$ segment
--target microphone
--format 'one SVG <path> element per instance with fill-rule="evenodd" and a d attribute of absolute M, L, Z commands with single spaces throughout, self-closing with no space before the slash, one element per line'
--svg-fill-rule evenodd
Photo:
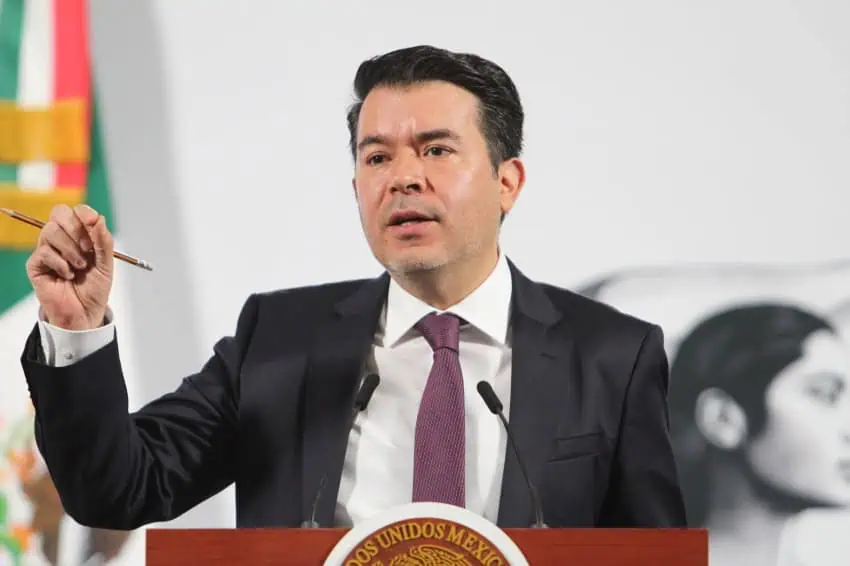
<path fill-rule="evenodd" d="M 365 410 L 381 380 L 377 374 L 370 374 L 365 377 L 361 386 L 355 397 L 350 418 L 349 431 L 353 428 L 357 415 L 361 412 Z M 320 526 L 316 519 L 318 504 L 323 493 L 327 478 L 328 473 L 327 470 L 320 480 L 318 489 L 312 505 L 311 516 L 310 520 L 302 522 L 302 528 L 319 528 Z"/>
<path fill-rule="evenodd" d="M 543 519 L 543 512 L 538 493 L 535 486 L 531 482 L 527 470 L 516 445 L 513 436 L 503 413 L 503 407 L 502 403 L 489 383 L 483 380 L 478 382 L 477 387 L 478 392 L 491 412 L 499 417 L 505 429 L 509 443 L 520 467 L 521 472 L 527 486 L 531 499 L 535 515 L 535 522 L 530 526 L 533 528 L 548 528 Z"/>

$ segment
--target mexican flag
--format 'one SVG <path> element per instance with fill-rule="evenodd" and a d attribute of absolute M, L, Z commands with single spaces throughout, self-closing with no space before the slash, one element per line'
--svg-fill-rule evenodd
<path fill-rule="evenodd" d="M 120 239 L 112 205 L 96 100 L 93 88 L 86 0 L 0 0 L 0 206 L 46 220 L 53 205 L 87 203 L 106 217 L 110 230 Z M 0 565 L 78 565 L 88 563 L 93 555 L 118 557 L 112 562 L 143 564 L 138 542 L 128 558 L 128 533 L 85 529 L 65 515 L 33 440 L 32 410 L 20 360 L 24 342 L 36 321 L 38 306 L 25 272 L 25 263 L 35 244 L 39 230 L 0 214 Z M 132 376 L 131 353 L 125 344 L 128 311 L 122 308 L 121 273 L 117 273 L 110 305 L 122 321 L 122 359 Z"/>

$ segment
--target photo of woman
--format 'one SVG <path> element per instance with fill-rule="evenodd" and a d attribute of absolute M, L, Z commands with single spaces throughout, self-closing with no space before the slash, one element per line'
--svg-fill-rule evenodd
<path fill-rule="evenodd" d="M 774 566 L 779 560 L 780 548 L 789 518 L 809 508 L 850 506 L 850 352 L 827 320 L 789 304 L 757 303 L 735 306 L 705 318 L 682 341 L 672 361 L 670 395 L 671 427 L 691 524 L 709 528 L 712 565 L 739 564 Z"/>
<path fill-rule="evenodd" d="M 732 264 L 629 269 L 606 275 L 584 285 L 581 293 L 662 326 L 670 371 L 668 394 L 672 438 L 690 526 L 708 528 L 711 566 L 845 566 L 850 555 L 850 311 L 850 262 L 838 261 L 833 263 L 783 266 Z"/>

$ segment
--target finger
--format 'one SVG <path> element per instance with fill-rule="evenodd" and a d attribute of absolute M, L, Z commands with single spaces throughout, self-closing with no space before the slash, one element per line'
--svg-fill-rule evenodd
<path fill-rule="evenodd" d="M 92 250 L 90 241 L 83 223 L 74 210 L 64 204 L 56 207 L 52 210 L 50 220 L 56 222 L 77 244 L 84 253 Z"/>
<path fill-rule="evenodd" d="M 85 257 L 77 241 L 70 236 L 56 221 L 50 220 L 44 227 L 41 232 L 39 239 L 41 244 L 52 248 L 58 253 L 71 265 L 78 269 L 83 269 L 87 267 L 88 261 Z"/>
<path fill-rule="evenodd" d="M 73 209 L 65 205 L 55 206 L 51 213 L 50 220 L 56 222 L 78 245 L 83 252 L 89 252 L 92 248 L 91 243 L 83 222 L 77 211 L 82 209 L 80 205 Z M 82 211 L 84 216 L 86 212 Z"/>
<path fill-rule="evenodd" d="M 100 214 L 89 206 L 81 203 L 74 208 L 74 213 L 81 222 L 87 229 L 91 229 L 97 222 L 100 217 Z"/>
<path fill-rule="evenodd" d="M 114 260 L 113 256 L 114 244 L 114 240 L 106 225 L 106 217 L 100 216 L 92 228 L 88 230 L 93 243 L 96 264 L 110 273 L 112 269 Z"/>
<path fill-rule="evenodd" d="M 71 266 L 61 254 L 56 249 L 49 245 L 42 245 L 34 255 L 33 259 L 34 263 L 34 271 L 38 273 L 47 273 L 51 272 L 66 280 L 73 280 L 75 277 L 75 273 Z"/>

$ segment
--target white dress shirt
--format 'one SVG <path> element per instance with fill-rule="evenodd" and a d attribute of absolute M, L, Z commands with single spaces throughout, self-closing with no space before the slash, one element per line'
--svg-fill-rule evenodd
<path fill-rule="evenodd" d="M 433 350 L 414 326 L 421 318 L 435 309 L 409 294 L 391 280 L 386 303 L 375 335 L 365 371 L 378 374 L 381 380 L 366 410 L 358 416 L 349 438 L 340 485 L 335 516 L 336 526 L 351 526 L 384 510 L 411 502 L 412 493 L 415 429 L 419 404 L 433 360 Z M 481 379 L 489 382 L 503 403 L 506 419 L 509 414 L 512 354 L 509 335 L 509 317 L 512 288 L 511 274 L 505 256 L 501 253 L 496 267 L 485 282 L 461 302 L 447 310 L 466 321 L 460 331 L 459 357 L 464 379 L 466 419 L 466 508 L 493 522 L 497 522 L 506 442 L 506 436 L 497 417 L 491 413 L 477 392 L 476 385 Z M 67 331 L 38 320 L 41 342 L 48 364 L 59 367 L 72 364 L 111 342 L 115 335 L 111 311 L 104 326 L 90 331 Z"/>
<path fill-rule="evenodd" d="M 359 415 L 349 439 L 339 491 L 335 520 L 337 526 L 348 526 L 384 510 L 410 502 L 412 494 L 415 430 L 419 404 L 433 362 L 433 351 L 423 336 L 413 327 L 423 317 L 435 309 L 405 291 L 391 280 L 386 304 L 377 329 L 365 372 L 378 374 L 381 380 L 365 412 Z M 467 321 L 460 331 L 459 357 L 464 379 L 466 442 L 466 508 L 495 523 L 497 519 L 503 467 L 506 437 L 496 416 L 490 412 L 476 390 L 477 381 L 486 380 L 491 384 L 505 407 L 508 417 L 512 353 L 508 339 L 509 314 L 511 295 L 511 275 L 505 257 L 501 254 L 498 264 L 487 280 L 461 302 L 447 310 Z"/>

